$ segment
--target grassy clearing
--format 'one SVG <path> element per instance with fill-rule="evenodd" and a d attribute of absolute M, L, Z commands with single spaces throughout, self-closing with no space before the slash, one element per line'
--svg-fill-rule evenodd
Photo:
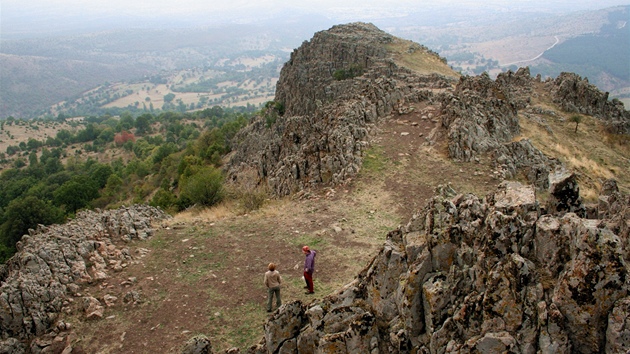
<path fill-rule="evenodd" d="M 454 71 L 445 63 L 440 60 L 437 56 L 431 55 L 427 55 L 426 49 L 422 48 L 412 41 L 396 39 L 390 44 L 386 45 L 386 47 L 393 57 L 397 64 L 406 67 L 419 73 L 420 74 L 431 74 L 436 73 L 450 77 L 458 77 L 458 74 Z"/>

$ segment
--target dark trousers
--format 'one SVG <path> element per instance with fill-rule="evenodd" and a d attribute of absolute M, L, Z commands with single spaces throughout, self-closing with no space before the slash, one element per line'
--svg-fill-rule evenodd
<path fill-rule="evenodd" d="M 268 288 L 268 295 L 267 310 L 271 312 L 272 306 L 272 300 L 275 293 L 276 301 L 276 308 L 280 307 L 281 305 L 280 286 L 276 287 Z"/>
<path fill-rule="evenodd" d="M 309 292 L 314 292 L 314 287 L 313 282 L 312 273 L 304 272 L 304 278 Z"/>

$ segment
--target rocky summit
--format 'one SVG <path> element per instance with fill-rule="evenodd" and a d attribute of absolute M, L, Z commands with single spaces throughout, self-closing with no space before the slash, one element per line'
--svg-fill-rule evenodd
<path fill-rule="evenodd" d="M 630 352 L 630 281 L 628 275 L 630 220 L 630 199 L 612 178 L 602 183 L 596 204 L 584 204 L 580 191 L 578 175 L 559 160 L 542 152 L 529 139 L 519 139 L 522 118 L 545 127 L 544 118 L 557 116 L 552 104 L 564 111 L 596 117 L 608 133 L 626 137 L 630 132 L 630 112 L 579 76 L 566 73 L 555 79 L 532 78 L 527 68 L 501 74 L 497 78 L 461 76 L 450 69 L 445 60 L 419 44 L 393 37 L 370 24 L 354 23 L 319 32 L 293 52 L 281 72 L 274 101 L 237 135 L 237 144 L 225 167 L 230 183 L 263 186 L 279 197 L 327 186 L 344 185 L 360 172 L 367 150 L 384 122 L 412 115 L 432 129 L 421 140 L 424 147 L 440 147 L 449 158 L 463 163 L 487 161 L 502 182 L 494 193 L 482 196 L 458 192 L 443 184 L 432 199 L 407 222 L 387 234 L 385 243 L 367 266 L 347 285 L 328 295 L 308 303 L 297 301 L 285 303 L 265 322 L 259 343 L 247 349 L 248 353 L 622 353 Z M 124 245 L 130 239 L 151 237 L 153 223 L 169 217 L 161 211 L 143 205 L 109 211 L 83 212 L 68 224 L 39 228 L 20 240 L 18 253 L 0 269 L 1 288 L 0 303 L 0 353 L 72 351 L 71 339 L 62 335 L 69 325 L 56 319 L 78 297 L 85 317 L 97 319 L 103 316 L 101 300 L 81 294 L 82 285 L 107 279 L 109 272 L 122 272 L 135 258 Z M 212 353 L 211 334 L 194 336 L 182 346 L 182 353 Z M 138 301 L 138 294 L 124 294 L 126 302 Z M 544 95 L 547 105 L 533 103 Z"/>

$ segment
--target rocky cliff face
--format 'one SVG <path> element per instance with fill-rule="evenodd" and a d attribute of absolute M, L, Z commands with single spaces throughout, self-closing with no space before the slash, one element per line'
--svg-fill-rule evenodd
<path fill-rule="evenodd" d="M 355 280 L 337 292 L 310 304 L 295 302 L 283 305 L 265 325 L 265 337 L 258 346 L 250 349 L 252 353 L 560 353 L 626 353 L 630 348 L 628 280 L 627 257 L 629 198 L 613 191 L 606 200 L 613 198 L 616 212 L 603 220 L 582 219 L 573 213 L 542 214 L 533 187 L 506 181 L 495 194 L 481 199 L 473 195 L 458 195 L 453 198 L 437 196 L 406 225 L 389 233 L 381 251 Z"/>
<path fill-rule="evenodd" d="M 406 60 L 421 58 L 442 72 L 455 76 L 441 58 L 415 43 L 398 39 L 369 24 L 355 23 L 316 33 L 314 37 L 292 53 L 290 61 L 283 66 L 276 92 L 276 101 L 284 110 L 284 114 L 278 117 L 274 111 L 259 117 L 239 134 L 240 144 L 231 159 L 228 168 L 231 179 L 237 180 L 253 170 L 259 183 L 266 183 L 277 195 L 287 195 L 316 184 L 338 184 L 355 175 L 359 171 L 364 150 L 369 145 L 370 133 L 377 122 L 395 111 L 404 111 L 412 103 L 434 99 L 437 92 L 451 86 L 452 77 L 439 74 L 419 74 L 397 64 L 395 53 L 388 48 L 403 48 Z"/>
<path fill-rule="evenodd" d="M 69 305 L 70 297 L 77 297 L 83 284 L 104 280 L 109 277 L 108 273 L 122 271 L 134 258 L 123 244 L 134 239 L 145 239 L 153 234 L 152 223 L 170 217 L 160 210 L 146 206 L 137 205 L 128 208 L 123 207 L 116 210 L 100 211 L 86 211 L 78 213 L 75 219 L 62 225 L 41 226 L 23 237 L 17 245 L 19 252 L 0 268 L 0 353 L 23 353 L 26 349 L 23 344 L 36 337 L 40 337 L 37 341 L 33 341 L 27 351 L 36 353 L 51 345 L 52 337 L 46 340 L 43 335 L 65 330 L 65 324 L 56 322 L 58 315 Z M 103 306 L 95 299 L 87 297 L 84 299 L 87 318 L 102 316 Z"/>

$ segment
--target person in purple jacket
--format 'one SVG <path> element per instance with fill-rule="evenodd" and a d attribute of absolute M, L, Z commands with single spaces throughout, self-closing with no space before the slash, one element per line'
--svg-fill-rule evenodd
<path fill-rule="evenodd" d="M 304 277 L 306 284 L 305 289 L 307 289 L 306 294 L 313 294 L 314 292 L 313 280 L 313 276 L 315 264 L 315 259 L 316 253 L 314 250 L 310 250 L 309 246 L 303 246 L 302 251 L 305 255 L 304 272 Z"/>

